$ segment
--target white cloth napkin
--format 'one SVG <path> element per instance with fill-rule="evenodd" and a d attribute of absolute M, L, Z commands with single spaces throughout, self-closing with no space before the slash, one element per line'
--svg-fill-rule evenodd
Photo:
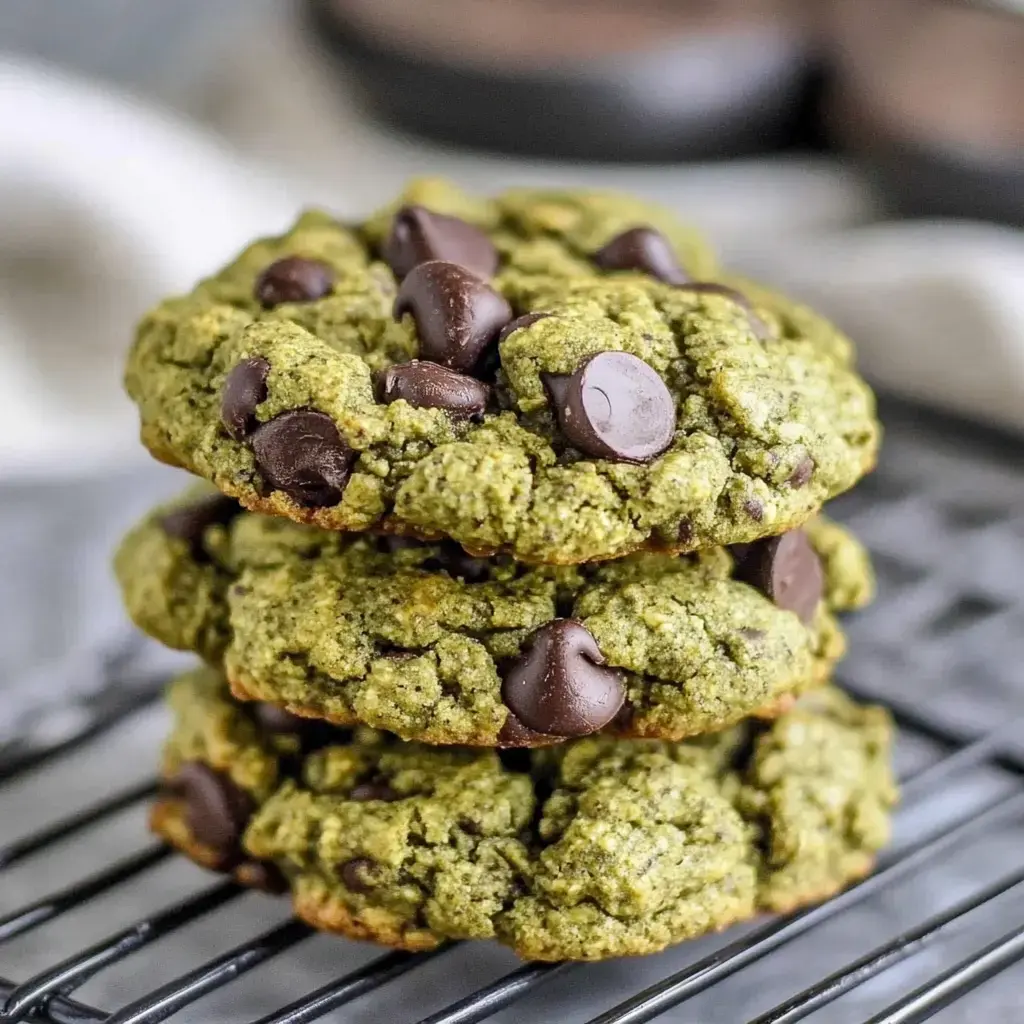
<path fill-rule="evenodd" d="M 135 319 L 162 294 L 188 288 L 195 278 L 218 265 L 251 234 L 280 229 L 293 214 L 299 198 L 200 130 L 165 113 L 49 69 L 0 60 L 0 478 L 26 474 L 79 473 L 119 465 L 136 456 L 134 413 L 119 389 L 123 357 Z"/>
<path fill-rule="evenodd" d="M 352 216 L 386 199 L 412 174 L 441 173 L 485 191 L 510 183 L 575 183 L 632 190 L 666 203 L 707 230 L 732 264 L 789 288 L 832 314 L 860 343 L 864 370 L 888 388 L 1014 427 L 1024 428 L 1024 233 L 977 224 L 897 224 L 866 226 L 877 214 L 857 175 L 830 160 L 785 159 L 698 167 L 588 167 L 487 157 L 444 149 L 380 130 L 359 117 L 331 77 L 283 32 L 272 43 L 256 42 L 222 63 L 218 81 L 193 97 L 231 143 L 192 122 L 46 68 L 0 60 L 0 479 L 35 474 L 78 474 L 139 459 L 134 414 L 120 390 L 121 366 L 134 319 L 159 295 L 188 288 L 256 234 L 280 230 L 304 204 L 321 204 Z"/>

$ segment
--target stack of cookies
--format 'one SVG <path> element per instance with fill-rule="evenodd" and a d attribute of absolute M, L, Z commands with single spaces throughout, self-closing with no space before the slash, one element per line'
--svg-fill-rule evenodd
<path fill-rule="evenodd" d="M 359 225 L 308 212 L 286 235 L 257 241 L 224 270 L 144 318 L 126 372 L 149 451 L 205 480 L 131 530 L 116 558 L 128 612 L 151 637 L 199 656 L 204 665 L 170 686 L 174 725 L 163 755 L 164 788 L 152 812 L 153 830 L 199 863 L 258 888 L 290 894 L 297 914 L 316 927 L 415 951 L 458 939 L 494 938 L 529 960 L 589 960 L 651 952 L 758 914 L 825 898 L 869 870 L 887 835 L 895 791 L 890 770 L 890 722 L 882 709 L 858 706 L 828 681 L 845 645 L 837 617 L 871 598 L 871 566 L 858 541 L 819 510 L 873 466 L 879 437 L 871 392 L 854 369 L 850 342 L 811 310 L 721 271 L 700 238 L 657 208 L 616 195 L 516 190 L 486 201 L 429 180 Z"/>

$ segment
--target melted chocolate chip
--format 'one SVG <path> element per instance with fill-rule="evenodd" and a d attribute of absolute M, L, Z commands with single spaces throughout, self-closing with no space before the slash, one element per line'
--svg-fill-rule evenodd
<path fill-rule="evenodd" d="M 516 331 L 528 327 L 541 320 L 553 315 L 545 312 L 535 312 L 523 315 L 511 321 L 504 326 L 499 333 L 498 338 L 499 344 Z"/>
<path fill-rule="evenodd" d="M 373 879 L 378 865 L 372 859 L 364 857 L 358 857 L 344 862 L 338 866 L 337 870 L 343 884 L 350 890 L 357 893 L 368 893 L 375 887 Z"/>
<path fill-rule="evenodd" d="M 289 256 L 278 260 L 266 267 L 255 282 L 254 295 L 264 308 L 272 308 L 284 303 L 316 301 L 331 292 L 334 281 L 334 270 L 322 262 L 297 256 Z"/>
<path fill-rule="evenodd" d="M 293 410 L 281 414 L 256 428 L 250 437 L 257 468 L 270 486 L 283 491 L 298 504 L 307 507 L 324 507 L 339 504 L 355 455 L 341 439 L 333 420 L 325 414 L 310 410 Z"/>
<path fill-rule="evenodd" d="M 418 408 L 437 408 L 445 410 L 455 419 L 477 418 L 483 415 L 491 396 L 491 388 L 480 381 L 435 363 L 416 360 L 391 366 L 380 375 L 381 398 L 385 405 L 401 399 Z"/>
<path fill-rule="evenodd" d="M 795 489 L 801 488 L 807 485 L 813 476 L 816 465 L 813 459 L 809 456 L 805 456 L 799 462 L 788 479 L 786 484 Z"/>
<path fill-rule="evenodd" d="M 604 667 L 605 659 L 592 635 L 577 620 L 561 619 L 546 624 L 532 634 L 522 655 L 517 658 L 505 675 L 502 687 L 502 701 L 527 729 L 544 734 L 569 737 L 592 734 L 608 724 L 616 715 L 623 703 L 625 695 L 621 674 L 617 670 Z"/>
<path fill-rule="evenodd" d="M 757 542 L 751 545 L 738 567 L 737 577 L 759 589 L 780 608 L 795 612 L 804 623 L 812 622 L 824 592 L 824 577 L 820 560 L 805 534 L 798 529 L 782 535 Z"/>
<path fill-rule="evenodd" d="M 594 255 L 593 262 L 600 268 L 607 271 L 628 270 L 642 271 L 670 285 L 683 285 L 691 279 L 680 267 L 671 245 L 664 235 L 650 227 L 636 227 L 623 232 L 610 241 Z"/>
<path fill-rule="evenodd" d="M 402 798 L 384 779 L 373 779 L 368 782 L 360 784 L 354 787 L 349 796 L 351 800 L 360 802 L 373 801 L 393 802 Z"/>
<path fill-rule="evenodd" d="M 201 498 L 184 506 L 179 507 L 164 515 L 159 521 L 161 529 L 169 536 L 186 542 L 194 559 L 201 562 L 209 561 L 203 546 L 205 531 L 210 527 L 216 525 L 227 525 L 242 512 L 241 508 L 235 500 L 216 494 Z"/>
<path fill-rule="evenodd" d="M 213 849 L 226 861 L 234 860 L 238 853 L 241 836 L 254 808 L 252 799 L 224 773 L 215 770 L 202 762 L 187 762 L 181 765 L 170 784 L 171 791 L 182 798 L 186 804 L 185 821 L 193 837 L 199 842 Z"/>
<path fill-rule="evenodd" d="M 651 460 L 666 450 L 672 442 L 676 419 L 672 396 L 658 374 L 640 358 L 624 352 L 602 352 L 588 358 L 577 371 L 568 377 L 549 375 L 544 379 L 562 430 L 569 442 L 586 454 L 604 459 L 642 463 Z"/>
<path fill-rule="evenodd" d="M 715 294 L 728 298 L 743 308 L 747 315 L 748 321 L 756 337 L 763 342 L 773 337 L 772 329 L 755 311 L 749 299 L 741 292 L 729 286 L 714 282 L 692 282 L 683 286 L 686 290 L 702 294 Z"/>
<path fill-rule="evenodd" d="M 764 515 L 764 506 L 758 499 L 747 499 L 744 503 L 743 507 L 749 517 L 756 522 L 762 522 Z"/>
<path fill-rule="evenodd" d="M 499 260 L 498 252 L 484 231 L 456 217 L 434 213 L 421 206 L 411 205 L 402 208 L 395 214 L 390 234 L 383 247 L 384 258 L 398 278 L 403 278 L 420 263 L 438 260 L 454 263 L 483 278 L 491 277 L 497 269 Z"/>
<path fill-rule="evenodd" d="M 221 419 L 229 435 L 236 440 L 243 440 L 256 426 L 255 413 L 257 406 L 267 398 L 266 380 L 270 370 L 270 363 L 260 356 L 242 361 L 232 368 L 226 378 L 221 397 Z"/>
<path fill-rule="evenodd" d="M 416 323 L 422 358 L 459 371 L 471 371 L 496 339 L 500 329 L 512 319 L 512 309 L 500 293 L 456 263 L 433 261 L 416 266 L 404 280 L 395 301 L 394 312 L 396 320 L 409 312 Z"/>

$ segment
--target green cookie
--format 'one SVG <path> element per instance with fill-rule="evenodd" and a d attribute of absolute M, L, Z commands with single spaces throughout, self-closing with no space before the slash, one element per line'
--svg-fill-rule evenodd
<path fill-rule="evenodd" d="M 769 910 L 787 910 L 826 897 L 869 871 L 876 852 L 888 841 L 890 811 L 897 797 L 890 769 L 891 725 L 883 709 L 857 706 L 832 686 L 817 690 L 771 724 L 744 725 L 707 739 L 678 743 L 587 738 L 547 750 L 502 757 L 490 750 L 419 747 L 368 730 L 328 732 L 255 705 L 238 705 L 214 670 L 205 670 L 179 680 L 170 691 L 176 722 L 163 759 L 167 786 L 152 813 L 153 829 L 198 861 L 265 888 L 290 889 L 297 914 L 315 927 L 410 950 L 429 949 L 448 939 L 495 939 L 529 960 L 589 960 L 650 953 Z"/>
<path fill-rule="evenodd" d="M 868 601 L 873 580 L 865 551 L 844 529 L 817 518 L 804 531 L 730 552 L 722 547 L 687 556 L 645 553 L 584 567 L 528 567 L 502 557 L 475 560 L 453 544 L 338 534 L 249 513 L 213 492 L 199 489 L 149 515 L 124 541 L 115 562 L 129 614 L 143 630 L 172 647 L 195 651 L 212 663 L 224 664 L 237 697 L 282 705 L 294 712 L 344 725 L 361 723 L 425 743 L 516 746 L 544 745 L 606 729 L 625 736 L 675 739 L 721 729 L 755 713 L 769 718 L 787 707 L 796 694 L 825 681 L 845 644 L 833 614 Z M 770 583 L 761 572 L 774 545 L 792 558 L 776 557 L 779 577 L 790 567 L 797 585 L 769 596 Z"/>
<path fill-rule="evenodd" d="M 851 487 L 874 463 L 879 435 L 872 394 L 852 365 L 851 345 L 836 329 L 806 309 L 759 286 L 722 274 L 700 241 L 663 211 L 623 196 L 518 189 L 491 200 L 475 200 L 440 182 L 413 183 L 398 203 L 362 224 L 345 226 L 324 213 L 306 213 L 284 236 L 255 242 L 224 270 L 150 312 L 140 324 L 127 366 L 126 387 L 140 409 L 143 441 L 159 459 L 185 467 L 253 510 L 342 531 L 383 531 L 429 539 L 449 537 L 477 554 L 503 552 L 530 563 L 571 564 L 614 558 L 639 549 L 679 552 L 779 535 L 812 517 L 825 501 Z"/>

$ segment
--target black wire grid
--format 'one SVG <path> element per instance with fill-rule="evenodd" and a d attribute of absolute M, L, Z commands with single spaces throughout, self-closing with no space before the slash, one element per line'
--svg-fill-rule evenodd
<path fill-rule="evenodd" d="M 26 978 L 4 978 L 3 945 L 36 929 L 57 926 L 66 915 L 81 911 L 176 855 L 160 844 L 150 844 L 92 875 L 87 873 L 0 918 L 0 1022 L 42 1021 L 60 1024 L 156 1024 L 312 937 L 314 931 L 293 918 L 264 931 L 116 1009 L 98 1008 L 73 999 L 75 992 L 93 977 L 240 898 L 244 891 L 231 881 L 217 881 Z M 785 968 L 788 944 L 931 868 L 964 843 L 983 840 L 999 827 L 1024 819 L 1024 787 L 1018 784 L 960 807 L 955 819 L 916 832 L 883 855 L 874 874 L 827 903 L 783 917 L 764 920 L 713 951 L 640 991 L 623 991 L 617 1004 L 591 1018 L 589 1024 L 635 1024 L 656 1019 L 697 1020 L 684 1009 L 692 998 L 771 955 Z M 757 1017 L 751 1024 L 790 1024 L 818 1013 L 863 984 L 928 951 L 938 951 L 971 913 L 987 908 L 1024 881 L 1023 856 L 1016 865 L 947 908 L 871 949 Z M 903 803 L 897 817 L 905 819 L 972 771 L 995 769 L 1019 783 L 1024 777 L 1024 756 L 1011 752 L 1022 722 L 1012 720 L 998 730 L 971 735 L 910 702 L 890 702 L 905 741 L 926 743 L 939 755 L 903 779 Z M 907 1024 L 928 1019 L 1024 958 L 1024 922 L 955 962 L 942 965 L 922 983 L 871 1017 L 868 1024 Z M 458 943 L 427 953 L 387 952 L 283 1007 L 272 1010 L 250 1024 L 307 1024 L 365 997 L 403 975 L 452 954 Z M 417 1024 L 472 1024 L 489 1018 L 552 980 L 593 970 L 592 966 L 528 963 L 424 1018 Z M 26 863 L 151 797 L 157 780 L 141 781 L 31 834 L 0 847 L 0 887 L 6 870 Z M 78 748 L 102 750 L 102 734 L 113 718 L 0 766 L 0 788 L 54 763 Z M 977 616 L 978 595 L 946 594 L 944 635 L 983 628 L 992 647 L 990 620 L 1006 608 L 989 598 L 989 615 Z M 866 508 L 920 496 L 907 472 L 894 474 L 884 470 L 850 508 L 854 519 Z M 882 597 L 873 614 L 886 616 L 886 603 L 912 605 L 905 588 L 922 585 L 903 564 L 899 573 L 887 568 L 882 552 Z M 877 643 L 867 661 L 869 682 L 843 680 L 859 696 L 873 698 L 870 667 L 886 657 L 884 641 Z M 961 528 L 985 528 L 985 516 L 964 517 L 962 494 L 946 503 Z M 117 719 L 139 713 L 156 695 L 141 695 L 134 709 L 122 708 Z M 856 625 L 854 640 L 870 626 L 870 617 Z M 916 532 L 924 537 L 919 518 L 911 517 Z M 915 472 L 928 473 L 915 455 Z"/>

